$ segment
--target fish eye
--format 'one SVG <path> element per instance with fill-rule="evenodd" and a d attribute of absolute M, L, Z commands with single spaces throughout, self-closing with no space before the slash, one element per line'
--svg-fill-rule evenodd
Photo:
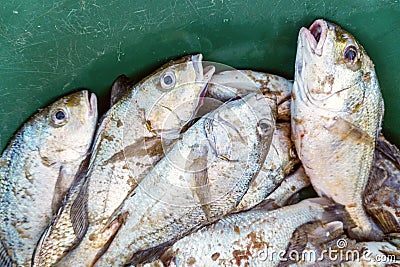
<path fill-rule="evenodd" d="M 68 113 L 63 109 L 56 109 L 52 114 L 52 118 L 51 116 L 52 121 L 55 125 L 60 126 L 64 125 L 68 120 Z"/>
<path fill-rule="evenodd" d="M 270 122 L 264 119 L 263 119 L 258 122 L 257 129 L 258 134 L 262 136 L 266 136 L 272 134 L 272 130 L 273 130 Z"/>
<path fill-rule="evenodd" d="M 357 60 L 357 48 L 355 46 L 351 45 L 346 48 L 343 55 L 344 62 L 347 64 L 354 64 Z"/>
<path fill-rule="evenodd" d="M 174 87 L 176 83 L 176 79 L 175 75 L 173 71 L 167 71 L 161 76 L 160 83 L 162 88 L 165 89 L 169 89 Z"/>

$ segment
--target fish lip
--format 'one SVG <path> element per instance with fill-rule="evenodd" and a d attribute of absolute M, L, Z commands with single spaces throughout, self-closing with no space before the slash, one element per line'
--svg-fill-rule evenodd
<path fill-rule="evenodd" d="M 88 96 L 87 98 L 89 109 L 89 117 L 96 117 L 97 115 L 97 99 L 96 94 L 87 92 Z"/>
<path fill-rule="evenodd" d="M 195 83 L 204 83 L 204 87 L 200 90 L 198 102 L 197 101 L 196 107 L 193 113 L 192 120 L 202 105 L 204 101 L 204 98 L 207 92 L 208 88 L 208 84 L 212 77 L 215 71 L 215 66 L 211 65 L 204 68 L 203 69 L 203 65 L 202 61 L 203 57 L 202 54 L 201 54 L 192 55 L 192 59 L 193 65 L 196 75 Z"/>
<path fill-rule="evenodd" d="M 300 34 L 302 38 L 306 42 L 313 53 L 314 54 L 321 57 L 323 48 L 326 39 L 328 30 L 328 26 L 326 22 L 321 19 L 317 19 L 319 20 L 315 20 L 309 28 L 302 27 L 300 30 Z"/>

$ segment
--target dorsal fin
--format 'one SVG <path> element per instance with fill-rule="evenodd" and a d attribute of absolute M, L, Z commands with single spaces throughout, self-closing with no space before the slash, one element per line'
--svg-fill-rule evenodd
<path fill-rule="evenodd" d="M 111 92 L 110 103 L 110 107 L 111 107 L 121 99 L 127 92 L 130 89 L 134 86 L 134 82 L 130 78 L 123 74 L 119 76 L 118 76 L 112 85 Z"/>

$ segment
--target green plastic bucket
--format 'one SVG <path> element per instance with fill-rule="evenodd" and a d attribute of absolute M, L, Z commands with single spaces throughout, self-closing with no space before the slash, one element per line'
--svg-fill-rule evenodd
<path fill-rule="evenodd" d="M 375 64 L 385 101 L 384 133 L 390 141 L 400 145 L 400 89 L 400 1 L 377 1 L 356 0 L 347 5 L 340 1 L 300 1 L 294 0 L 268 1 L 264 0 L 246 1 L 213 0 L 209 1 L 121 0 L 101 0 L 29 1 L 3 1 L 0 8 L 0 144 L 2 150 L 11 136 L 29 116 L 55 98 L 82 87 L 97 93 L 103 110 L 108 106 L 108 96 L 111 83 L 118 75 L 123 73 L 137 80 L 146 75 L 168 59 L 195 52 L 203 52 L 205 60 L 221 62 L 237 68 L 247 68 L 279 74 L 287 78 L 293 78 L 297 33 L 301 26 L 308 26 L 318 17 L 336 22 L 355 35 L 368 52 Z"/>

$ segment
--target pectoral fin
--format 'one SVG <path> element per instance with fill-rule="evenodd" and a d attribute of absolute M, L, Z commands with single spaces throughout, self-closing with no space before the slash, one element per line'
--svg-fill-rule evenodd
<path fill-rule="evenodd" d="M 208 219 L 211 216 L 209 203 L 211 202 L 211 196 L 207 165 L 208 161 L 207 156 L 208 148 L 204 146 L 203 147 L 199 147 L 191 151 L 187 159 L 187 164 L 186 162 L 185 170 L 189 171 L 189 172 L 193 173 L 193 188 L 192 190 L 199 200 L 203 211 Z"/>
<path fill-rule="evenodd" d="M 329 125 L 325 126 L 325 127 L 330 133 L 339 137 L 341 141 L 357 143 L 363 143 L 367 145 L 371 145 L 374 143 L 374 139 L 366 132 L 361 129 L 355 125 L 344 119 L 340 118 L 334 118 L 334 122 Z"/>
<path fill-rule="evenodd" d="M 87 210 L 87 184 L 85 180 L 78 176 L 79 183 L 73 185 L 68 194 L 65 198 L 58 212 L 51 223 L 42 235 L 36 248 L 35 248 L 33 260 L 33 266 L 52 266 L 65 256 L 68 252 L 77 246 L 84 236 L 87 230 L 88 225 Z"/>
<path fill-rule="evenodd" d="M 126 219 L 129 214 L 128 212 L 122 212 L 123 202 L 121 205 L 110 218 L 103 229 L 102 230 L 100 234 L 105 239 L 107 239 L 106 243 L 103 245 L 96 255 L 93 261 L 93 266 L 108 249 L 118 232 L 123 224 L 125 224 Z"/>

